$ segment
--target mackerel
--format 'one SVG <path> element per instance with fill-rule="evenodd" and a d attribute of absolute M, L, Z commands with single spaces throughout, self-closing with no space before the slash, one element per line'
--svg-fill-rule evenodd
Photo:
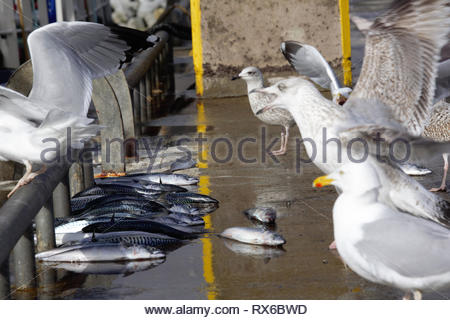
<path fill-rule="evenodd" d="M 69 243 L 84 243 L 97 242 L 122 243 L 144 245 L 154 247 L 163 250 L 172 250 L 184 244 L 183 240 L 178 239 L 164 235 L 144 232 L 127 231 L 125 232 L 121 232 L 99 233 L 100 234 L 85 233 L 81 232 L 61 234 L 55 234 L 56 245 L 65 245 Z"/>
<path fill-rule="evenodd" d="M 252 208 L 245 211 L 244 212 L 250 219 L 254 219 L 263 223 L 266 223 L 271 224 L 275 222 L 276 216 L 276 210 L 270 207 L 259 207 L 257 208 Z"/>
<path fill-rule="evenodd" d="M 105 195 L 89 195 L 91 196 L 80 197 L 71 199 L 70 202 L 72 212 L 77 211 L 83 210 L 100 199 L 105 197 Z"/>
<path fill-rule="evenodd" d="M 137 187 L 124 185 L 120 184 L 107 184 L 105 185 L 95 185 L 87 189 L 76 194 L 73 198 L 75 198 L 93 195 L 102 195 L 121 194 L 140 195 L 142 196 L 153 197 L 157 196 L 161 194 L 161 192 L 146 189 L 141 187 L 141 188 Z"/>
<path fill-rule="evenodd" d="M 198 208 L 194 208 L 191 206 L 187 204 L 184 205 L 180 204 L 175 204 L 168 208 L 169 211 L 175 213 L 179 213 L 191 215 L 193 216 L 198 215 L 200 214 Z"/>
<path fill-rule="evenodd" d="M 76 273 L 85 274 L 122 274 L 127 275 L 146 270 L 156 267 L 165 262 L 165 258 L 159 258 L 157 259 L 132 261 L 116 262 L 50 262 L 42 261 L 41 264 L 48 268 L 60 269 Z"/>
<path fill-rule="evenodd" d="M 192 159 L 186 159 L 182 158 L 184 159 L 179 159 L 173 162 L 170 166 L 170 171 L 173 172 L 175 171 L 188 169 L 196 167 L 197 161 L 196 161 Z"/>
<path fill-rule="evenodd" d="M 240 227 L 233 227 L 227 229 L 223 231 L 220 235 L 222 237 L 234 240 L 245 243 L 261 245 L 275 246 L 279 246 L 287 242 L 281 235 L 271 231 L 258 228 Z"/>
<path fill-rule="evenodd" d="M 100 234 L 95 234 L 95 241 L 99 242 L 118 243 L 124 243 L 131 244 L 144 245 L 154 247 L 163 250 L 173 250 L 181 246 L 186 243 L 185 241 L 168 236 L 164 235 L 144 232 L 126 231 L 128 232 L 115 232 Z M 92 234 L 83 234 L 90 236 L 81 241 L 83 242 L 92 242 Z"/>
<path fill-rule="evenodd" d="M 121 243 L 94 243 L 82 244 L 65 247 L 65 250 L 51 250 L 41 253 L 36 254 L 36 259 L 45 261 L 66 262 L 84 262 L 107 261 L 125 261 L 151 259 L 160 259 L 165 257 L 165 255 L 162 251 L 140 245 L 129 245 Z"/>
<path fill-rule="evenodd" d="M 81 232 L 83 228 L 91 224 L 101 222 L 106 222 L 111 220 L 111 218 L 98 218 L 94 220 L 78 220 L 67 222 L 56 227 L 55 228 L 55 234 L 62 233 L 68 233 Z"/>
<path fill-rule="evenodd" d="M 141 220 L 128 220 L 110 221 L 112 220 L 104 222 L 97 222 L 86 226 L 81 230 L 86 233 L 93 233 L 91 232 L 100 233 L 116 232 L 125 231 L 139 231 L 151 233 L 161 233 L 180 240 L 197 238 L 191 233 L 184 232 L 161 223 L 155 221 Z"/>
<path fill-rule="evenodd" d="M 142 188 L 148 190 L 160 191 L 165 192 L 184 192 L 188 190 L 183 187 L 175 185 L 169 184 L 155 183 L 147 181 L 141 180 L 131 177 L 124 176 L 120 177 L 106 178 L 96 179 L 95 181 L 97 185 L 102 186 L 114 184 L 118 184 L 131 187 Z"/>
<path fill-rule="evenodd" d="M 152 182 L 155 183 L 169 184 L 181 186 L 197 184 L 199 181 L 199 179 L 188 175 L 182 174 L 157 173 L 151 173 L 147 174 L 131 174 L 126 177 L 131 177 L 139 180 Z"/>

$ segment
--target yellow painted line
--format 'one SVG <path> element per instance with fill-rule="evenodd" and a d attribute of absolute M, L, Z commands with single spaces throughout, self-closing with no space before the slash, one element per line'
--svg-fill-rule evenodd
<path fill-rule="evenodd" d="M 198 112 L 197 119 L 197 132 L 203 134 L 204 136 L 206 132 L 205 115 L 204 106 L 203 102 L 198 102 L 197 105 Z M 197 164 L 197 167 L 203 169 L 208 168 L 207 158 L 208 154 L 208 146 L 205 144 L 203 144 L 203 148 L 202 150 L 197 152 L 201 152 L 198 158 L 199 160 Z"/>
<path fill-rule="evenodd" d="M 351 44 L 350 23 L 350 19 L 349 0 L 339 0 L 340 17 L 341 31 L 341 43 L 342 53 L 343 59 L 342 64 L 344 76 L 344 86 L 352 86 L 352 75 L 351 66 L 352 68 L 351 59 Z"/>
<path fill-rule="evenodd" d="M 207 195 L 211 194 L 210 193 L 210 188 L 209 190 L 210 183 L 209 176 L 207 176 L 203 175 L 199 177 L 199 186 L 198 190 L 200 194 Z M 212 226 L 210 225 L 206 225 L 206 228 L 210 228 Z M 208 215 L 203 218 L 207 219 L 205 218 L 210 218 L 210 215 Z"/>
<path fill-rule="evenodd" d="M 208 234 L 205 237 L 201 239 L 202 243 L 203 265 L 203 276 L 207 285 L 207 299 L 211 300 L 215 300 L 217 296 L 215 284 L 215 279 L 213 267 L 213 251 L 212 242 Z M 204 134 L 206 133 L 205 114 L 205 110 L 203 102 L 197 102 L 197 132 Z M 210 188 L 210 177 L 207 175 L 200 175 L 198 184 L 199 186 L 198 191 L 200 194 L 209 195 L 211 191 Z M 207 158 L 208 150 L 208 146 L 204 143 L 200 156 L 203 162 L 197 161 L 197 167 L 201 169 L 204 168 L 208 168 Z M 205 229 L 208 230 L 212 229 L 211 215 L 204 216 L 205 225 Z"/>
<path fill-rule="evenodd" d="M 191 20 L 192 39 L 192 43 L 193 61 L 195 74 L 196 84 L 196 91 L 199 96 L 203 96 L 203 70 L 202 49 L 201 26 L 201 15 L 200 0 L 190 0 Z"/>

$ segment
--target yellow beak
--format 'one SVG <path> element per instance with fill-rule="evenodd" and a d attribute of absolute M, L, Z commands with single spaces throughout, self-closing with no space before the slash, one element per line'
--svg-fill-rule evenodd
<path fill-rule="evenodd" d="M 329 176 L 322 176 L 317 178 L 313 181 L 313 187 L 317 187 L 319 188 L 325 186 L 331 185 L 331 184 L 334 180 L 327 177 Z"/>

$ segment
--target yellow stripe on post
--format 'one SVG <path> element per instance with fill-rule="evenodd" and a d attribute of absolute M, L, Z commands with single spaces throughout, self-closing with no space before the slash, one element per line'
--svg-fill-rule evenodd
<path fill-rule="evenodd" d="M 339 0 L 340 17 L 341 29 L 341 42 L 343 61 L 342 59 L 342 64 L 344 76 L 344 86 L 352 86 L 352 75 L 351 66 L 352 68 L 351 59 L 351 42 L 350 25 L 349 4 L 349 0 Z"/>
<path fill-rule="evenodd" d="M 196 89 L 197 95 L 202 96 L 203 94 L 203 73 L 202 50 L 201 25 L 201 15 L 200 0 L 190 0 L 191 19 L 192 41 L 192 52 L 196 83 Z"/>

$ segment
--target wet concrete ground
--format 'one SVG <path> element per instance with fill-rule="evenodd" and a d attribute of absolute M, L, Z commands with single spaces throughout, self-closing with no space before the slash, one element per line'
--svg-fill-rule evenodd
<path fill-rule="evenodd" d="M 262 129 L 267 131 L 266 141 L 279 138 L 279 127 L 264 127 L 251 113 L 247 98 L 239 98 L 208 100 L 194 103 L 180 113 L 176 119 L 185 119 L 182 126 L 175 122 L 163 126 L 160 132 L 167 134 L 176 142 L 180 137 L 194 139 L 200 131 L 207 140 L 203 154 L 205 161 L 189 173 L 201 176 L 198 192 L 210 195 L 220 201 L 220 208 L 205 219 L 210 234 L 168 254 L 165 262 L 151 269 L 125 275 L 82 275 L 74 273 L 59 274 L 59 282 L 49 297 L 72 299 L 399 299 L 402 295 L 401 291 L 367 282 L 345 267 L 336 252 L 328 250 L 328 245 L 333 240 L 331 210 L 337 195 L 333 189 L 314 189 L 311 185 L 314 178 L 323 174 L 312 164 L 302 164 L 301 174 L 296 171 L 296 139 L 300 138 L 297 128 L 293 128 L 287 155 L 277 157 L 276 161 L 266 154 L 265 162 L 262 155 Z M 284 236 L 287 241 L 283 251 L 265 251 L 258 247 L 240 245 L 220 239 L 216 234 L 231 226 L 253 226 L 241 212 L 254 206 L 273 206 L 278 213 L 276 230 Z M 435 172 L 421 180 L 428 187 L 439 184 L 442 170 L 441 162 L 437 161 L 429 166 Z M 245 159 L 256 159 L 256 163 L 246 164 L 239 159 L 236 151 L 239 141 L 250 137 L 256 138 L 257 143 L 246 142 L 243 152 Z M 219 162 L 227 157 L 226 144 L 218 138 L 227 138 L 231 142 L 233 155 L 229 161 Z M 424 298 L 440 299 L 450 297 L 450 291 L 426 294 Z M 191 150 L 199 149 L 196 143 L 187 143 Z M 134 268 L 146 268 L 145 264 L 135 263 Z M 302 145 L 301 158 L 307 159 Z"/>

